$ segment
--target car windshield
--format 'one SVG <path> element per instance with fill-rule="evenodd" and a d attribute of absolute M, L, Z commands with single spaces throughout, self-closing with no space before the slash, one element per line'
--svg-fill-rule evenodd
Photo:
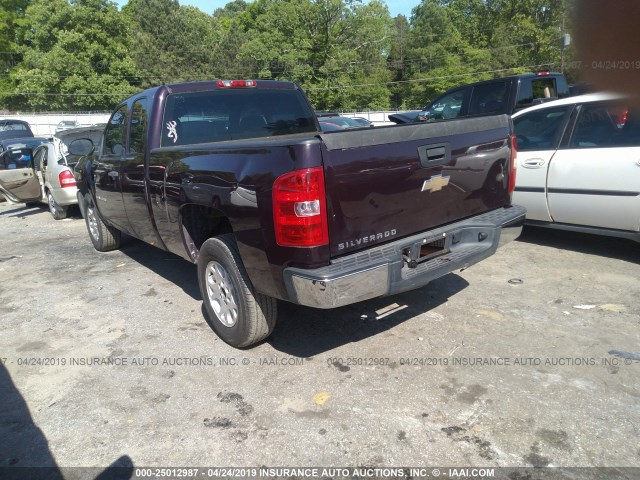
<path fill-rule="evenodd" d="M 20 121 L 5 121 L 0 123 L 0 131 L 19 131 L 21 130 L 26 132 L 29 131 L 28 126 L 24 123 Z"/>

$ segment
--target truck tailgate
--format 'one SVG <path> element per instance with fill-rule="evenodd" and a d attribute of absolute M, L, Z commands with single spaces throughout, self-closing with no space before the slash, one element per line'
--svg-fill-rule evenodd
<path fill-rule="evenodd" d="M 421 232 L 510 204 L 508 188 L 509 177 L 511 120 L 507 115 L 472 119 L 466 119 L 427 124 L 414 124 L 321 134 L 328 208 L 331 255 L 336 256 L 356 251 Z"/>

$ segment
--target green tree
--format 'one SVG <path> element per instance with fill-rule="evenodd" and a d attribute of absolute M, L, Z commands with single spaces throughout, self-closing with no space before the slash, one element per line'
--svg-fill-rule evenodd
<path fill-rule="evenodd" d="M 10 77 L 11 71 L 22 61 L 22 54 L 19 47 L 23 41 L 24 23 L 24 16 L 26 8 L 29 4 L 31 0 L 0 0 L 0 92 L 12 92 L 16 86 Z M 0 104 L 4 107 L 12 107 L 18 104 L 19 99 L 13 95 L 2 95 L 0 98 Z"/>
<path fill-rule="evenodd" d="M 167 83 L 203 79 L 211 73 L 214 55 L 220 43 L 221 33 L 218 19 L 190 6 L 180 6 L 177 0 L 131 0 L 123 9 L 122 13 L 129 27 L 128 31 L 131 41 L 131 53 L 142 76 L 144 87 Z"/>
<path fill-rule="evenodd" d="M 36 0 L 26 9 L 24 41 L 22 46 L 23 60 L 12 74 L 18 92 L 30 93 L 25 98 L 26 106 L 38 110 L 77 110 L 110 109 L 116 101 L 135 91 L 136 73 L 134 64 L 128 53 L 128 47 L 124 25 L 114 3 L 104 0 L 75 0 L 72 4 L 65 0 Z"/>
<path fill-rule="evenodd" d="M 317 109 L 332 109 L 387 108 L 389 103 L 388 83 L 390 78 L 386 63 L 391 37 L 392 25 L 386 6 L 378 0 L 373 0 L 366 4 L 359 0 L 257 0 L 250 4 L 239 18 L 248 39 L 239 50 L 238 59 L 246 65 L 259 77 L 292 80 L 302 84 Z"/>

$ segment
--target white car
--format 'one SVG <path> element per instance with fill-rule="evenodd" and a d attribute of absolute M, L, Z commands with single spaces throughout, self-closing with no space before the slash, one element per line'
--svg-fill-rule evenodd
<path fill-rule="evenodd" d="M 640 240 L 640 104 L 617 94 L 595 93 L 555 101 L 521 110 L 512 116 L 518 143 L 516 186 L 512 203 L 526 207 L 528 224 Z"/>
<path fill-rule="evenodd" d="M 100 138 L 104 129 L 104 125 L 96 125 L 91 127 L 84 127 L 58 132 L 53 139 L 36 142 L 32 145 L 25 142 L 13 145 L 0 156 L 0 191 L 11 201 L 15 203 L 23 202 L 28 203 L 42 202 L 48 204 L 50 212 L 55 220 L 66 219 L 68 207 L 77 204 L 77 189 L 73 169 L 78 160 L 68 153 L 67 146 L 74 140 L 80 138 L 89 138 L 97 142 Z"/>

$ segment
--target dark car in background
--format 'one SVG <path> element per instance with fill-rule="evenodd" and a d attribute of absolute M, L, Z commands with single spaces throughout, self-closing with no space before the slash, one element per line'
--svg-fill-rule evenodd
<path fill-rule="evenodd" d="M 336 113 L 321 113 L 317 115 L 321 128 L 324 132 L 348 129 L 354 128 L 373 127 L 374 125 L 369 121 L 360 117 L 348 117 L 342 116 Z"/>
<path fill-rule="evenodd" d="M 52 140 L 51 138 L 39 137 L 32 137 L 25 137 L 4 139 L 0 138 L 0 155 L 4 152 L 14 149 L 19 149 L 26 148 L 34 150 L 39 146 Z"/>
<path fill-rule="evenodd" d="M 419 111 L 410 111 L 389 115 L 389 119 L 395 123 L 432 122 L 456 118 L 504 114 L 511 115 L 517 111 L 531 106 L 571 95 L 569 87 L 565 78 L 562 74 L 544 70 L 536 73 L 522 74 L 473 83 L 454 88 L 449 90 L 438 97 Z"/>
<path fill-rule="evenodd" d="M 13 119 L 4 119 L 0 121 L 0 141 L 3 140 L 13 138 L 20 138 L 35 137 L 29 124 L 25 121 Z"/>

